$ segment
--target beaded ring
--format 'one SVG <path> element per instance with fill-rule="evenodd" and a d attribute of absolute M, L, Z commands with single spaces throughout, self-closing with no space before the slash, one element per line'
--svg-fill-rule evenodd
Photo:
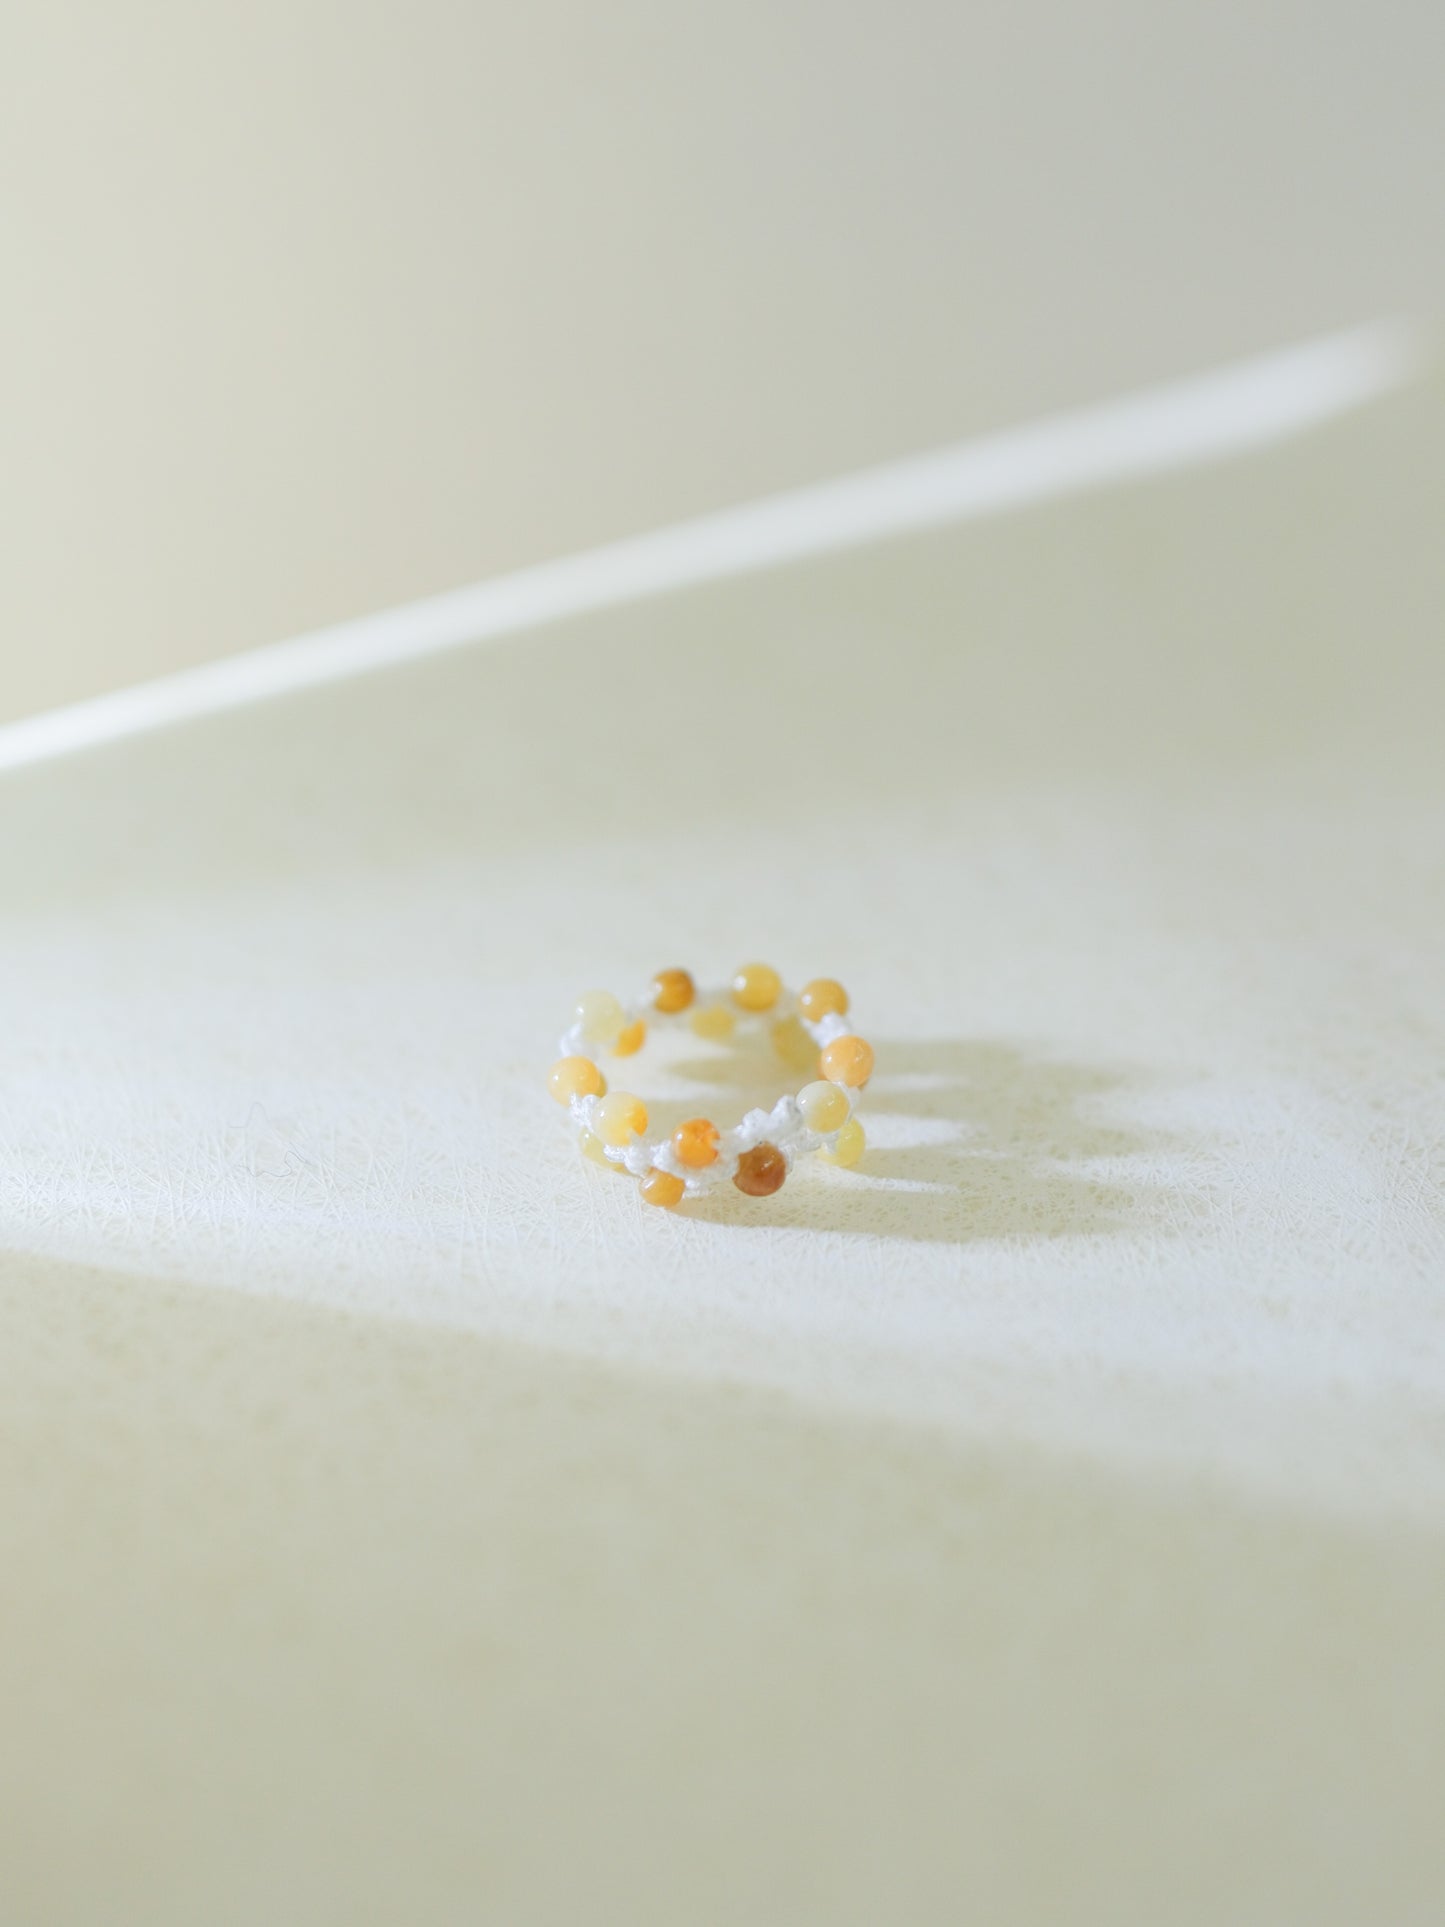
<path fill-rule="evenodd" d="M 579 1126 L 583 1155 L 639 1179 L 639 1194 L 646 1203 L 669 1208 L 729 1182 L 746 1195 L 765 1198 L 781 1188 L 796 1157 L 812 1152 L 836 1166 L 854 1166 L 864 1153 L 864 1130 L 852 1112 L 853 1094 L 865 1085 L 873 1070 L 874 1051 L 848 1024 L 849 995 L 835 979 L 813 979 L 794 998 L 771 966 L 753 963 L 740 968 L 726 991 L 699 993 L 689 972 L 674 967 L 658 972 L 643 995 L 627 1006 L 609 992 L 592 990 L 579 999 L 548 1079 L 550 1093 Z M 768 1022 L 778 1054 L 796 1065 L 816 1066 L 816 1076 L 798 1092 L 781 1097 L 771 1111 L 753 1110 L 729 1131 L 700 1116 L 683 1122 L 669 1135 L 647 1143 L 648 1112 L 640 1098 L 609 1088 L 593 1054 L 602 1048 L 627 1058 L 641 1049 L 651 1022 L 686 1021 L 695 1035 L 717 1041 L 731 1040 L 739 1022 Z"/>

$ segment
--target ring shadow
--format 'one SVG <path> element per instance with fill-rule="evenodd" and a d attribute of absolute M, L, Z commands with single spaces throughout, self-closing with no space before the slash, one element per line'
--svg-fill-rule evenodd
<path fill-rule="evenodd" d="M 872 1116 L 918 1121 L 925 1129 L 918 1143 L 869 1145 L 859 1168 L 844 1172 L 806 1162 L 782 1191 L 767 1199 L 741 1199 L 726 1188 L 687 1205 L 686 1216 L 718 1225 L 762 1225 L 957 1244 L 1095 1237 L 1147 1227 L 1162 1235 L 1178 1231 L 1203 1208 L 1199 1192 L 1153 1178 L 1103 1178 L 1077 1167 L 1095 1160 L 1137 1159 L 1144 1170 L 1185 1146 L 1177 1135 L 1120 1120 L 1118 1098 L 1154 1083 L 1146 1074 L 1060 1061 L 999 1041 L 949 1040 L 878 1042 L 877 1071 L 860 1108 L 866 1126 Z M 735 1092 L 745 1105 L 770 1106 L 777 1093 L 777 1063 L 748 1048 L 674 1064 L 674 1074 Z"/>

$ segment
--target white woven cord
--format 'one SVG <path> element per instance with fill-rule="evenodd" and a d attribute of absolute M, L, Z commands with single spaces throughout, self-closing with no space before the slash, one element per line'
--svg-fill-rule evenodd
<path fill-rule="evenodd" d="M 838 1088 L 849 1101 L 849 1116 L 836 1130 L 821 1134 L 806 1125 L 793 1092 L 782 1095 L 769 1112 L 759 1108 L 748 1111 L 736 1126 L 720 1131 L 716 1161 L 700 1169 L 682 1164 L 676 1157 L 670 1133 L 649 1144 L 642 1137 L 625 1147 L 602 1146 L 606 1159 L 639 1179 L 654 1167 L 684 1180 L 686 1198 L 699 1198 L 735 1178 L 741 1156 L 761 1143 L 771 1143 L 782 1153 L 790 1173 L 799 1156 L 834 1149 L 841 1130 L 852 1117 L 856 1093 L 840 1084 Z M 855 1034 L 848 1017 L 832 1012 L 815 1023 L 803 1016 L 795 995 L 785 989 L 771 1009 L 758 1014 L 736 1008 L 729 990 L 698 990 L 686 1009 L 669 1015 L 655 1009 L 650 991 L 624 1004 L 626 1025 L 640 1020 L 649 1025 L 689 1023 L 698 1010 L 717 1004 L 725 1005 L 742 1025 L 796 1018 L 821 1050 L 838 1037 Z M 568 1110 L 578 1129 L 596 1132 L 595 1111 L 602 1098 L 588 1095 L 570 1098 Z M 559 1038 L 559 1055 L 594 1057 L 595 1047 L 584 1038 L 581 1022 L 576 1022 Z"/>

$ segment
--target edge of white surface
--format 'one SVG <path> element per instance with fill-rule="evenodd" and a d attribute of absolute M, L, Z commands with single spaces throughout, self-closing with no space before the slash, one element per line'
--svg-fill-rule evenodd
<path fill-rule="evenodd" d="M 1290 438 L 1387 394 L 1409 380 L 1424 362 L 1421 332 L 1414 323 L 1389 318 L 1162 386 L 745 504 L 265 646 L 0 727 L 0 770 L 10 770 L 580 614 L 1094 489 L 1227 458 Z"/>

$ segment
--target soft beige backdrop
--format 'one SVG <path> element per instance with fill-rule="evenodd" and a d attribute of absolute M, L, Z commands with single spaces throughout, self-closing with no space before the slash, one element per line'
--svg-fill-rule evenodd
<path fill-rule="evenodd" d="M 469 7 L 450 0 L 344 7 L 322 0 L 194 7 L 177 0 L 61 0 L 6 8 L 0 30 L 0 422 L 0 717 L 22 713 L 671 519 L 1388 312 L 1445 307 L 1439 228 L 1441 11 L 1422 0 L 1234 0 L 1186 9 L 1115 0 L 1104 10 L 1055 3 L 668 6 L 663 0 Z"/>
<path fill-rule="evenodd" d="M 1433 1922 L 1443 1884 L 1445 1460 L 1442 652 L 1445 395 L 1438 368 L 1306 437 L 1208 468 L 607 613 L 6 775 L 0 1198 L 0 1915 L 42 1924 L 720 1922 Z M 538 556 L 1361 318 L 1437 304 L 1438 22 L 1424 9 L 905 13 L 323 11 L 39 8 L 8 20 L 6 411 L 3 709 L 13 715 Z M 863 1171 L 797 1174 L 773 1205 L 644 1219 L 628 1186 L 580 1164 L 538 1082 L 567 1001 L 592 976 L 619 987 L 674 956 L 719 974 L 749 951 L 846 975 L 882 1047 Z M 648 1092 L 739 1107 L 758 1067 L 697 1060 Z"/>

